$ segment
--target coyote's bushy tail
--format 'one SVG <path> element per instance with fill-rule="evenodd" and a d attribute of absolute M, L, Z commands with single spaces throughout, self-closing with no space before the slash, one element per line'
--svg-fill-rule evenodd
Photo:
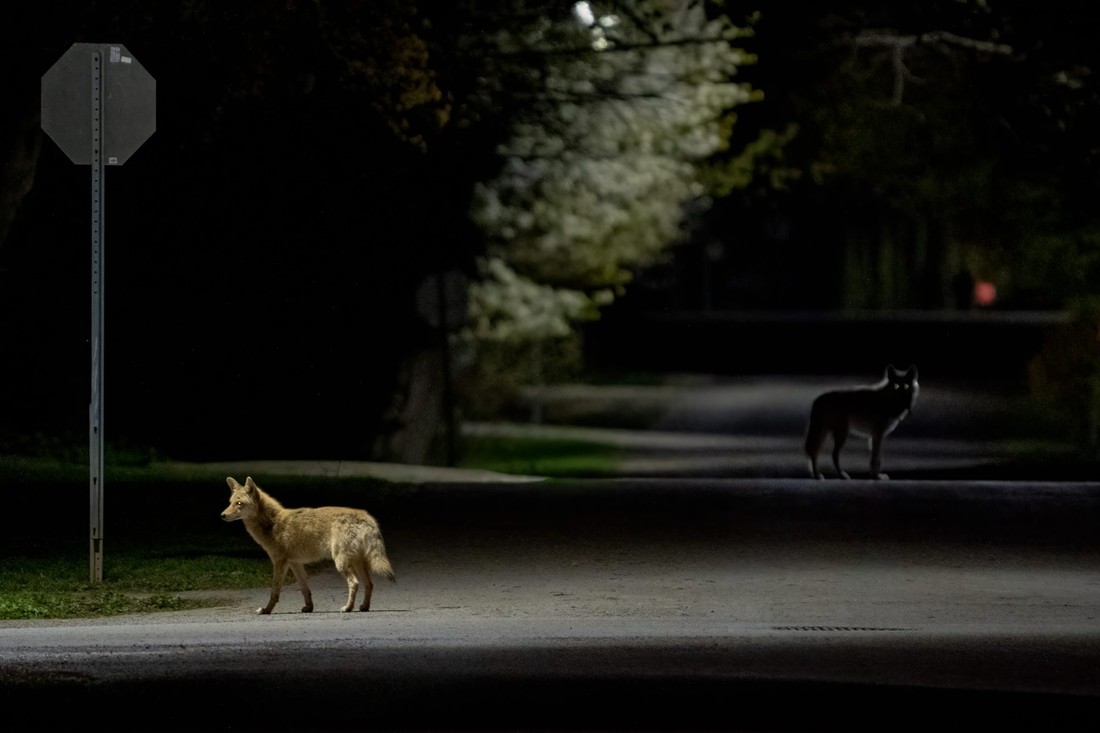
<path fill-rule="evenodd" d="M 392 582 L 396 583 L 396 577 L 393 568 L 386 552 L 385 546 L 380 533 L 375 542 L 371 544 L 367 557 L 370 565 L 371 571 L 387 578 Z"/>

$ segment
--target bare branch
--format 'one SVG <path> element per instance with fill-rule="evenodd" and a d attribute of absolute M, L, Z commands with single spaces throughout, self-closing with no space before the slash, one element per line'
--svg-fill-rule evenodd
<path fill-rule="evenodd" d="M 900 45 L 895 45 L 892 50 L 892 62 L 894 70 L 894 86 L 892 100 L 894 105 L 900 105 L 903 97 L 905 80 L 908 70 L 904 63 L 904 47 Z"/>
<path fill-rule="evenodd" d="M 947 31 L 931 31 L 921 34 L 901 34 L 889 29 L 869 29 L 861 31 L 850 39 L 851 44 L 860 47 L 880 47 L 898 49 L 907 49 L 919 43 L 926 45 L 951 45 L 988 53 L 1007 55 L 1015 52 L 1010 45 L 964 37 Z"/>
<path fill-rule="evenodd" d="M 861 31 L 849 40 L 856 47 L 874 47 L 907 48 L 915 44 L 918 40 L 918 35 L 902 35 L 890 30 L 878 29 Z"/>
<path fill-rule="evenodd" d="M 946 31 L 935 31 L 924 34 L 920 37 L 921 42 L 933 44 L 938 43 L 953 45 L 988 53 L 1007 55 L 1014 53 L 1014 49 L 1010 45 L 963 37 Z"/>
<path fill-rule="evenodd" d="M 964 37 L 947 31 L 932 31 L 921 34 L 902 34 L 889 29 L 866 29 L 849 38 L 847 42 L 858 48 L 881 48 L 890 50 L 894 77 L 892 100 L 893 105 L 900 105 L 903 99 L 906 80 L 916 80 L 905 63 L 905 53 L 918 44 L 937 47 L 954 46 L 987 53 L 1006 55 L 1013 53 L 1013 47 L 1003 44 Z"/>

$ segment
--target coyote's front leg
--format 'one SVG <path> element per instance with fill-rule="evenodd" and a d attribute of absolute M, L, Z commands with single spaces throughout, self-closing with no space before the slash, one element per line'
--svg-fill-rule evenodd
<path fill-rule="evenodd" d="M 303 563 L 291 562 L 289 565 L 303 595 L 304 605 L 300 612 L 307 613 L 312 612 L 314 608 L 310 587 L 308 581 L 308 576 Z"/>
<path fill-rule="evenodd" d="M 272 557 L 273 569 L 272 586 L 269 600 L 266 606 L 257 610 L 257 614 L 263 615 L 270 614 L 278 602 L 280 597 L 281 590 L 287 570 L 287 564 L 285 560 L 277 560 Z"/>

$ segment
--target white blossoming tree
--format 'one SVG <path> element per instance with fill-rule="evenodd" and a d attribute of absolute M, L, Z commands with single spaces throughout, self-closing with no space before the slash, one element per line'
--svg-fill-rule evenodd
<path fill-rule="evenodd" d="M 538 58 L 540 63 L 528 73 L 525 94 L 514 103 L 509 138 L 498 150 L 504 161 L 498 175 L 476 187 L 474 216 L 489 244 L 479 264 L 481 279 L 471 286 L 469 338 L 476 342 L 537 342 L 569 335 L 578 322 L 598 317 L 599 309 L 621 294 L 636 270 L 656 262 L 683 235 L 685 204 L 705 196 L 698 167 L 711 156 L 726 149 L 736 106 L 757 99 L 760 94 L 736 79 L 738 68 L 754 60 L 735 44 L 749 31 L 693 0 L 639 0 L 635 2 L 577 2 L 571 15 L 552 21 L 541 17 L 494 38 L 498 54 L 516 59 Z M 511 93 L 500 87 L 485 90 L 486 95 Z"/>

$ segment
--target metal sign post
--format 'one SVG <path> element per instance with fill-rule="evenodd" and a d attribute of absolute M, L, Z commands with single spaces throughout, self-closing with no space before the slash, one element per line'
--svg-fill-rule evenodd
<path fill-rule="evenodd" d="M 105 165 L 122 165 L 155 130 L 155 81 L 122 45 L 78 43 L 73 45 L 42 77 L 42 127 L 75 164 L 91 164 L 91 394 L 89 412 L 90 515 L 89 550 L 91 583 L 103 580 L 103 506 L 104 470 L 103 418 L 104 352 L 104 223 Z"/>
<path fill-rule="evenodd" d="M 104 300 L 103 277 L 103 229 L 105 172 L 102 156 L 103 126 L 102 55 L 94 52 L 91 59 L 91 82 L 92 104 L 91 123 L 93 151 L 91 169 L 91 315 L 91 395 L 89 413 L 90 509 L 90 578 L 92 582 L 101 582 L 103 577 L 103 498 L 104 456 L 102 436 L 103 402 L 103 312 Z"/>

